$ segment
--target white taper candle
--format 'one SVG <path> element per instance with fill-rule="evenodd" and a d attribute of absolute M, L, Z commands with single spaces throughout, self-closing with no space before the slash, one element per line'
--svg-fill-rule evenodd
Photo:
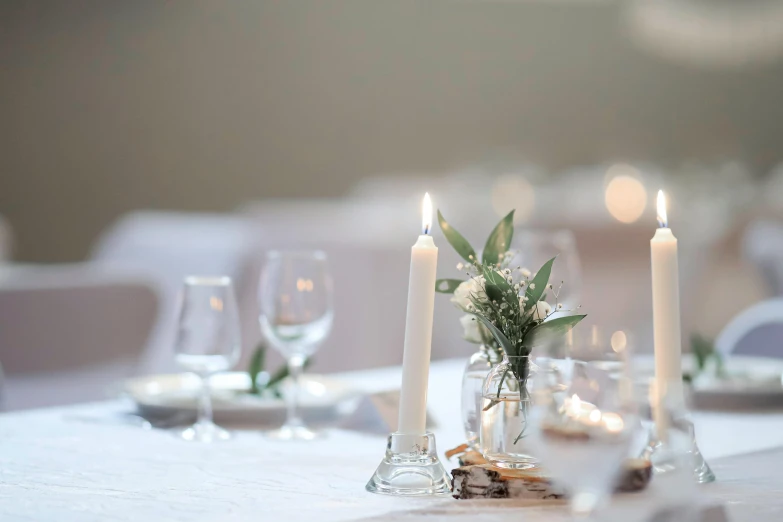
<path fill-rule="evenodd" d="M 658 215 L 659 227 L 651 241 L 651 251 L 654 341 L 656 389 L 657 404 L 652 405 L 657 409 L 658 438 L 662 440 L 666 439 L 666 416 L 662 408 L 664 404 L 669 407 L 679 407 L 684 403 L 681 363 L 681 339 L 677 240 L 668 226 L 665 197 L 662 191 L 658 192 Z"/>
<path fill-rule="evenodd" d="M 411 260 L 409 282 L 400 402 L 398 432 L 404 434 L 423 434 L 426 430 L 426 408 L 433 322 L 437 257 L 439 252 L 430 234 L 432 219 L 432 207 L 429 195 L 425 194 L 423 206 L 423 220 L 422 233 L 411 249 Z"/>

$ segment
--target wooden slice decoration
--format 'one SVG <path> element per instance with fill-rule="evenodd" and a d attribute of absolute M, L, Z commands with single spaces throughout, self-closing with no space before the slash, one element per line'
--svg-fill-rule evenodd
<path fill-rule="evenodd" d="M 536 499 L 542 500 L 553 499 L 561 499 L 567 496 L 566 490 L 555 483 L 538 467 L 525 470 L 515 470 L 498 468 L 489 464 L 480 453 L 469 450 L 467 444 L 446 452 L 447 459 L 457 455 L 460 466 L 452 471 L 453 497 L 459 499 L 487 498 Z M 614 489 L 619 492 L 629 492 L 642 490 L 648 485 L 652 477 L 652 467 L 649 461 L 638 459 L 628 459 Z"/>

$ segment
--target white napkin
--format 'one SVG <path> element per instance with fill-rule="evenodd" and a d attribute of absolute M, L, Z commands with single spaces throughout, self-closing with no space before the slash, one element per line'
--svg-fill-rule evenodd
<path fill-rule="evenodd" d="M 353 413 L 340 423 L 340 428 L 369 433 L 385 435 L 396 431 L 398 420 L 400 395 L 400 391 L 388 391 L 368 395 L 362 398 Z M 434 428 L 435 424 L 432 420 L 432 416 L 427 412 L 427 428 Z"/>

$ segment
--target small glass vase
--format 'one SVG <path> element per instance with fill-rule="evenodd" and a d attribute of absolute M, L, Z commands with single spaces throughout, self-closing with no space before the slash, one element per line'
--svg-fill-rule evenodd
<path fill-rule="evenodd" d="M 498 364 L 500 360 L 496 350 L 491 349 L 482 344 L 476 352 L 472 354 L 465 367 L 462 380 L 461 407 L 462 419 L 467 443 L 474 451 L 479 451 L 480 428 L 484 381 L 494 365 Z"/>
<path fill-rule="evenodd" d="M 528 413 L 531 402 L 528 386 L 530 374 L 536 370 L 528 356 L 504 356 L 502 362 L 493 367 L 485 379 L 482 391 L 482 399 L 480 437 L 480 452 L 493 466 L 510 469 L 526 469 L 536 466 L 537 460 L 530 455 L 526 442 L 528 417 Z"/>

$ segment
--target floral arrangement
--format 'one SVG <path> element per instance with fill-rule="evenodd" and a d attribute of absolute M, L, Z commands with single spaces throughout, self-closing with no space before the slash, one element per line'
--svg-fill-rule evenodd
<path fill-rule="evenodd" d="M 457 265 L 457 270 L 464 270 L 469 279 L 440 279 L 436 281 L 436 292 L 452 294 L 451 301 L 467 314 L 461 318 L 465 339 L 473 343 L 484 344 L 499 355 L 505 354 L 509 359 L 511 370 L 519 383 L 525 382 L 529 372 L 528 357 L 534 347 L 546 344 L 563 335 L 586 316 L 584 315 L 559 315 L 573 310 L 564 310 L 558 299 L 563 282 L 556 289 L 549 281 L 555 258 L 550 259 L 534 274 L 526 268 L 510 266 L 515 254 L 509 248 L 513 235 L 513 210 L 494 227 L 486 242 L 480 259 L 476 252 L 467 240 L 445 220 L 438 210 L 438 221 L 444 236 L 465 262 Z M 547 302 L 547 291 L 551 292 L 552 305 Z"/>

